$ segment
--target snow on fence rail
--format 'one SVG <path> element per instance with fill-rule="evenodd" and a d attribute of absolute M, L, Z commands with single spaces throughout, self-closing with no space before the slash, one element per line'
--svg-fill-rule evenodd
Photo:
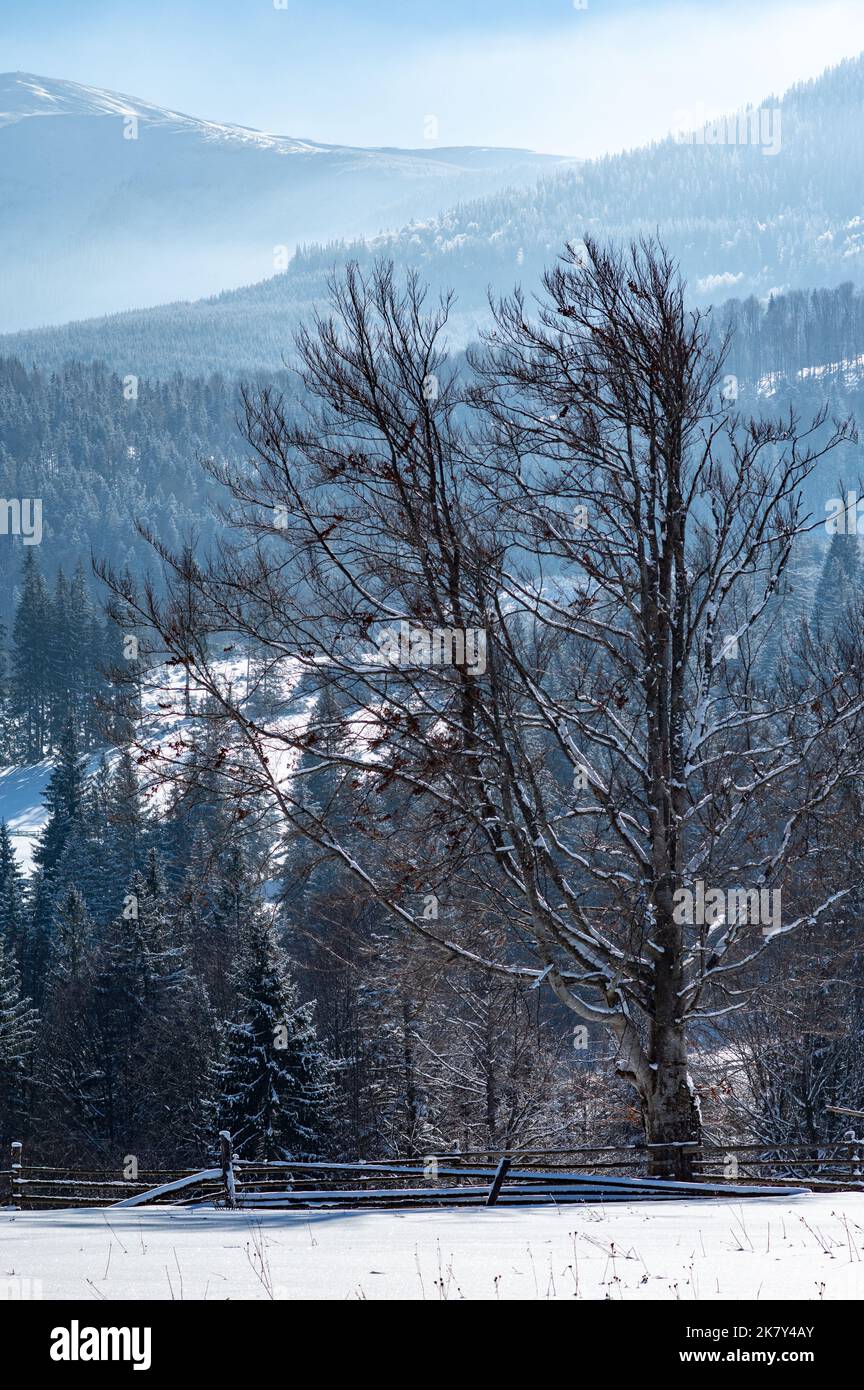
<path fill-rule="evenodd" d="M 614 1201 L 704 1195 L 768 1195 L 770 1189 L 787 1195 L 804 1181 L 808 1188 L 864 1190 L 864 1140 L 848 1139 L 819 1145 L 713 1144 L 668 1147 L 686 1151 L 688 1180 L 680 1179 L 675 1163 L 668 1165 L 673 1178 L 650 1176 L 652 1156 L 647 1148 L 595 1146 L 568 1149 L 455 1152 L 372 1161 L 289 1161 L 255 1162 L 234 1158 L 229 1134 L 219 1135 L 220 1165 L 198 1170 L 141 1170 L 133 1180 L 117 1169 L 64 1169 L 48 1165 L 24 1164 L 21 1141 L 14 1143 L 10 1168 L 0 1172 L 0 1203 L 31 1210 L 71 1207 L 140 1206 L 153 1202 L 229 1206 L 366 1206 L 522 1204 L 539 1201 Z"/>
<path fill-rule="evenodd" d="M 174 1195 L 182 1191 L 187 1192 L 190 1187 L 196 1187 L 213 1180 L 219 1180 L 223 1177 L 221 1168 L 211 1168 L 186 1175 L 112 1203 L 115 1207 L 130 1207 L 156 1201 L 165 1196 Z"/>

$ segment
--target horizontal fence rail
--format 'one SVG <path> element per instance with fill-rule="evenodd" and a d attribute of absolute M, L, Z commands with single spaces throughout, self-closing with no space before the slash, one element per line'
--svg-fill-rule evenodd
<path fill-rule="evenodd" d="M 0 1205 L 30 1210 L 162 1204 L 248 1208 L 380 1207 L 490 1205 L 528 1205 L 543 1202 L 611 1202 L 717 1196 L 786 1195 L 802 1190 L 864 1190 L 864 1140 L 843 1140 L 817 1144 L 720 1144 L 627 1147 L 583 1146 L 578 1148 L 457 1151 L 365 1161 L 246 1161 L 232 1155 L 230 1135 L 220 1134 L 220 1164 L 204 1169 L 140 1169 L 132 1179 L 121 1169 L 72 1168 L 24 1163 L 22 1144 L 14 1144 L 10 1168 L 0 1171 Z M 653 1176 L 659 1149 L 665 1176 Z"/>

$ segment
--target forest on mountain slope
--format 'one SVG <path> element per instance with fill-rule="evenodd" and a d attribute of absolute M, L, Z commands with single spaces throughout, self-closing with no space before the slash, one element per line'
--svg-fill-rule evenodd
<path fill-rule="evenodd" d="M 42 567 L 48 585 L 62 569 L 68 577 L 82 564 L 89 573 L 93 556 L 135 574 L 152 559 L 135 528 L 138 521 L 175 547 L 190 537 L 206 552 L 223 531 L 213 492 L 200 463 L 203 458 L 240 458 L 247 449 L 238 425 L 239 385 L 237 378 L 176 373 L 165 380 L 122 376 L 102 365 L 69 362 L 55 369 L 29 368 L 15 358 L 0 358 L 0 498 L 42 498 L 44 536 Z M 836 288 L 795 292 L 761 303 L 754 299 L 729 302 L 711 316 L 715 344 L 731 333 L 726 370 L 735 377 L 742 408 L 777 417 L 792 407 L 806 415 L 825 405 L 832 416 L 864 418 L 864 337 L 864 296 L 848 282 Z M 806 481 L 802 493 L 816 520 L 825 519 L 828 500 L 836 497 L 841 483 L 853 489 L 864 472 L 859 447 L 848 443 Z M 10 626 L 19 592 L 24 544 L 11 536 L 0 549 L 0 625 Z M 296 401 L 297 378 L 286 370 L 258 374 L 253 383 L 269 383 Z M 464 353 L 452 355 L 455 369 L 464 370 Z M 817 530 L 814 538 L 827 545 L 828 535 Z"/>
<path fill-rule="evenodd" d="M 487 287 L 506 294 L 518 281 L 531 287 L 566 243 L 578 244 L 586 234 L 619 240 L 658 232 L 679 260 L 693 300 L 703 305 L 754 295 L 761 300 L 792 290 L 831 288 L 849 279 L 860 284 L 864 239 L 864 152 L 852 135 L 864 123 L 864 58 L 859 56 L 763 104 L 769 110 L 781 109 L 780 150 L 771 155 L 754 145 L 692 144 L 672 136 L 651 146 L 593 160 L 524 188 L 509 189 L 456 205 L 445 212 L 377 238 L 300 247 L 285 272 L 256 284 L 192 303 L 177 303 L 0 338 L 0 353 L 51 368 L 71 359 L 106 361 L 117 373 L 165 377 L 177 370 L 205 376 L 214 370 L 230 376 L 280 368 L 293 328 L 325 300 L 327 275 L 352 257 L 367 267 L 381 255 L 404 267 L 412 266 L 436 289 L 454 289 L 459 300 L 449 328 L 455 345 L 464 348 L 487 318 Z"/>

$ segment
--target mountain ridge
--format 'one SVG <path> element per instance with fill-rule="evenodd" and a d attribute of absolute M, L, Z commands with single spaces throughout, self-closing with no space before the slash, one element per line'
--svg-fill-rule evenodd
<path fill-rule="evenodd" d="M 160 125 L 177 126 L 215 138 L 237 138 L 241 143 L 250 142 L 278 153 L 339 153 L 402 156 L 447 163 L 445 156 L 484 154 L 523 157 L 528 160 L 547 160 L 554 164 L 571 165 L 576 162 L 571 158 L 520 147 L 484 145 L 407 147 L 387 146 L 356 146 L 345 143 L 322 142 L 307 138 L 280 134 L 234 123 L 220 123 L 152 103 L 130 94 L 21 71 L 0 73 L 0 127 L 33 118 L 81 115 L 135 117 Z M 44 103 L 44 110 L 33 105 L 9 108 L 10 96 L 17 88 Z"/>
<path fill-rule="evenodd" d="M 323 300 L 328 272 L 351 257 L 368 266 L 379 256 L 391 257 L 400 268 L 414 267 L 433 289 L 453 288 L 459 298 L 452 322 L 454 344 L 464 347 L 484 320 L 487 288 L 506 293 L 519 281 L 530 291 L 567 242 L 578 242 L 586 234 L 621 240 L 659 232 L 680 262 L 693 301 L 704 306 L 736 299 L 766 302 L 775 294 L 864 283 L 864 141 L 853 138 L 864 131 L 864 57 L 848 60 L 772 99 L 782 114 L 782 145 L 772 157 L 758 147 L 688 143 L 671 137 L 636 150 L 583 162 L 518 187 L 460 199 L 446 210 L 373 235 L 302 241 L 286 269 L 190 302 L 170 302 L 148 309 L 0 339 L 0 352 L 45 365 L 75 357 L 106 361 L 117 369 L 164 376 L 176 369 L 249 373 L 280 366 L 294 325 Z"/>
<path fill-rule="evenodd" d="M 436 212 L 458 200 L 536 178 L 539 173 L 569 166 L 557 156 L 485 146 L 400 150 L 331 145 L 201 119 L 112 91 L 26 73 L 0 75 L 0 256 L 6 272 L 0 285 L 0 330 L 14 331 L 182 299 L 197 299 L 270 276 L 300 244 L 333 236 L 364 237 Z"/>

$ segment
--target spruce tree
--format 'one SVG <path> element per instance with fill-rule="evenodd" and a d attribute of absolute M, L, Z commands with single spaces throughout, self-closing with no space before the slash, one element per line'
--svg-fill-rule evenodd
<path fill-rule="evenodd" d="M 815 596 L 813 617 L 826 634 L 841 621 L 849 605 L 861 597 L 861 567 L 859 541 L 858 535 L 854 532 L 835 533 L 832 537 Z"/>
<path fill-rule="evenodd" d="M 36 871 L 33 895 L 33 913 L 24 950 L 24 973 L 27 990 L 38 1000 L 44 985 L 44 971 L 50 950 L 50 931 L 57 896 L 63 886 L 62 859 L 71 838 L 81 826 L 85 810 L 85 764 L 79 753 L 74 725 L 69 721 L 64 729 L 57 760 L 46 788 L 43 799 L 48 811 L 48 819 L 40 835 L 34 855 Z"/>
<path fill-rule="evenodd" d="M 9 954 L 0 937 L 0 1139 L 6 1152 L 9 1141 L 15 1136 L 11 1133 L 12 1127 L 18 1124 L 23 1110 L 24 1088 L 30 1060 L 37 1039 L 38 1017 L 30 1001 L 22 995 L 18 969 L 13 957 Z"/>
<path fill-rule="evenodd" d="M 136 871 L 132 876 L 125 895 L 122 910 L 112 923 L 103 948 L 103 967 L 108 990 L 120 1004 L 125 1013 L 125 1025 L 134 1030 L 136 1022 L 150 1010 L 159 1008 L 164 994 L 175 988 L 182 969 L 182 948 L 170 944 L 171 933 L 164 876 L 155 851 L 150 850 L 144 871 Z"/>
<path fill-rule="evenodd" d="M 105 660 L 103 631 L 93 611 L 82 566 L 79 562 L 68 588 L 67 648 L 70 674 L 70 712 L 75 721 L 82 747 L 86 749 L 92 748 L 99 740 L 99 696 L 104 692 L 107 698 L 107 689 L 103 676 Z"/>
<path fill-rule="evenodd" d="M 123 749 L 109 775 L 105 789 L 105 818 L 103 869 L 107 878 L 117 883 L 127 883 L 134 872 L 143 868 L 147 849 L 147 835 L 134 761 L 128 749 Z"/>
<path fill-rule="evenodd" d="M 319 1045 L 312 1020 L 313 1004 L 300 1004 L 284 951 L 278 946 L 273 925 L 260 909 L 247 921 L 236 978 L 238 1009 L 225 1029 L 221 1059 L 215 1078 L 215 1094 L 211 1109 L 215 1128 L 230 1130 L 238 1153 L 247 1159 L 268 1160 L 320 1155 L 326 1141 L 331 1100 L 330 1065 Z"/>
<path fill-rule="evenodd" d="M 77 717 L 75 680 L 77 673 L 75 669 L 75 655 L 71 638 L 70 621 L 70 599 L 68 582 L 61 567 L 57 574 L 49 605 L 48 648 L 48 737 L 51 748 L 59 744 L 66 724 L 70 722 L 77 732 L 81 729 Z"/>
<path fill-rule="evenodd" d="M 57 985 L 61 982 L 79 983 L 90 961 L 94 946 L 95 930 L 83 897 L 78 888 L 70 884 L 57 904 L 51 942 L 51 953 L 49 969 L 49 984 Z"/>
<path fill-rule="evenodd" d="M 189 980 L 181 947 L 170 944 L 172 932 L 165 883 L 155 852 L 149 853 L 144 871 L 134 873 L 129 883 L 121 912 L 110 922 L 101 943 L 96 970 L 94 1006 L 95 1028 L 99 1041 L 106 1142 L 110 1148 L 121 1143 L 142 1146 L 159 1133 L 174 1070 L 185 1066 L 192 1025 L 182 1004 Z"/>
<path fill-rule="evenodd" d="M 73 723 L 68 721 L 62 733 L 57 760 L 45 790 L 43 798 L 49 814 L 34 855 L 34 862 L 45 878 L 50 878 L 57 869 L 66 843 L 82 812 L 85 787 L 85 764 L 80 754 L 77 736 Z"/>
<path fill-rule="evenodd" d="M 48 745 L 51 686 L 51 606 L 46 585 L 33 549 L 29 547 L 25 554 L 21 595 L 14 619 L 13 634 L 11 713 L 19 728 L 20 754 L 23 761 L 30 763 L 42 758 Z"/>
<path fill-rule="evenodd" d="M 25 883 L 23 874 L 17 862 L 11 835 L 5 821 L 0 824 L 0 941 L 4 942 L 8 952 L 18 953 L 21 948 L 21 940 L 25 922 Z"/>
<path fill-rule="evenodd" d="M 106 1073 L 95 991 L 98 959 L 97 934 L 81 893 L 72 885 L 63 893 L 55 911 L 42 1010 L 43 1022 L 36 1062 L 36 1124 L 40 1144 L 49 1154 L 62 1137 L 63 1155 L 74 1153 L 77 1162 L 103 1162 L 114 1156 L 108 1138 L 114 1111 L 114 1073 Z"/>
<path fill-rule="evenodd" d="M 6 641 L 7 636 L 6 627 L 0 624 L 0 766 L 13 763 L 16 755 L 14 736 L 15 725 L 13 716 Z"/>

